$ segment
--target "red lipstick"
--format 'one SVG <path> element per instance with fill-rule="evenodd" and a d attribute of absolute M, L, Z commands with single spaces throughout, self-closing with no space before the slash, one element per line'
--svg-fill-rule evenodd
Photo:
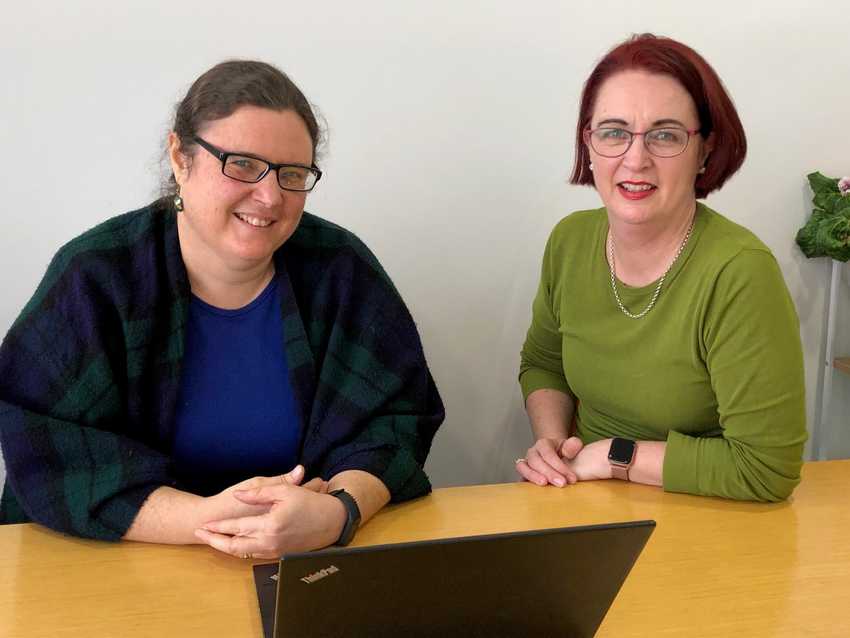
<path fill-rule="evenodd" d="M 624 198 L 632 201 L 645 199 L 653 194 L 657 187 L 647 182 L 625 181 L 617 184 L 618 191 Z M 630 191 L 628 187 L 633 187 Z"/>

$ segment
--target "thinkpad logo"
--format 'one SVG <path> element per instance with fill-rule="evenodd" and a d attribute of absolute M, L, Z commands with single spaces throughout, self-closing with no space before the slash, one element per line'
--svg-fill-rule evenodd
<path fill-rule="evenodd" d="M 340 571 L 336 566 L 330 565 L 329 567 L 325 568 L 301 578 L 300 579 L 304 583 L 311 584 L 320 580 L 332 574 L 336 573 Z"/>

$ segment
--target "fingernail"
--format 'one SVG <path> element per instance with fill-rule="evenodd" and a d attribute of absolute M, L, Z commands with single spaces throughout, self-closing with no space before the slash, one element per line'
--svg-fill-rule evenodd
<path fill-rule="evenodd" d="M 554 484 L 558 487 L 562 487 L 566 484 L 565 483 L 564 479 L 562 477 L 558 477 L 553 480 Z"/>

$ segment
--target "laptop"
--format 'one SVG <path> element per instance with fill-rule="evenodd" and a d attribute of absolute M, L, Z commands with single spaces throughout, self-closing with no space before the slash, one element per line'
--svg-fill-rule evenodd
<path fill-rule="evenodd" d="M 547 637 L 583 638 L 593 636 L 654 529 L 655 521 L 633 522 L 539 530 L 352 548 L 339 548 L 285 555 L 278 563 L 253 566 L 265 638 L 396 637 L 406 638 Z"/>

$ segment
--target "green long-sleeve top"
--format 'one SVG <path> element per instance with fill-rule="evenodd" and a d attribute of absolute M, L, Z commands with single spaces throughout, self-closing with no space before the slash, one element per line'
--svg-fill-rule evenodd
<path fill-rule="evenodd" d="M 777 263 L 767 247 L 749 231 L 699 203 L 691 238 L 666 278 L 654 308 L 640 320 L 626 317 L 615 304 L 605 252 L 608 223 L 605 209 L 578 212 L 563 219 L 553 231 L 546 246 L 539 289 L 533 304 L 533 317 L 522 352 L 520 378 L 524 398 L 537 389 L 548 388 L 566 392 L 578 399 L 577 434 L 586 443 L 613 436 L 667 442 L 662 475 L 665 490 L 748 500 L 776 501 L 787 498 L 799 481 L 806 434 L 802 353 L 796 312 Z M 646 307 L 657 284 L 632 289 L 618 282 L 621 300 L 634 313 Z"/>

